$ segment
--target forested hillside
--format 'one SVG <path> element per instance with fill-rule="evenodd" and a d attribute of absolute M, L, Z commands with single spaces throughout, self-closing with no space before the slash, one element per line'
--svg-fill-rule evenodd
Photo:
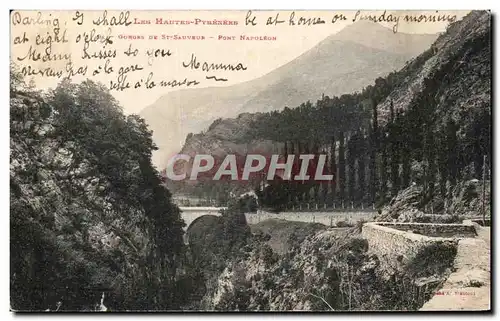
<path fill-rule="evenodd" d="M 248 130 L 218 137 L 214 132 L 223 132 L 230 120 L 217 120 L 206 133 L 189 136 L 183 150 L 217 154 L 224 150 L 228 143 L 239 146 L 257 141 L 274 141 L 273 148 L 279 148 L 282 155 L 295 154 L 327 154 L 330 171 L 335 177 L 331 184 L 314 184 L 310 182 L 276 182 L 268 187 L 268 192 L 274 194 L 272 207 L 309 202 L 341 206 L 341 204 L 357 207 L 385 204 L 402 190 L 414 184 L 423 187 L 422 209 L 431 212 L 444 211 L 446 200 L 452 198 L 453 190 L 459 182 L 483 178 L 483 169 L 487 180 L 491 155 L 491 54 L 490 13 L 474 11 L 462 20 L 451 24 L 430 48 L 399 71 L 380 78 L 360 92 L 333 97 L 325 93 L 323 98 L 314 103 L 306 102 L 297 107 L 246 117 Z"/>
<path fill-rule="evenodd" d="M 196 133 L 206 129 L 215 120 L 220 117 L 234 117 L 242 113 L 270 112 L 276 110 L 282 110 L 287 106 L 292 108 L 308 100 L 317 100 L 322 94 L 337 95 L 357 91 L 370 84 L 375 78 L 384 76 L 403 67 L 405 63 L 425 50 L 437 38 L 437 34 L 407 34 L 399 32 L 395 34 L 392 30 L 377 23 L 360 21 L 346 27 L 339 32 L 328 37 L 309 50 L 287 63 L 256 79 L 226 87 L 214 87 L 190 89 L 174 91 L 162 96 L 153 104 L 147 107 L 140 113 L 153 131 L 154 139 L 160 150 L 153 154 L 154 164 L 161 167 L 165 165 L 172 154 L 177 153 L 188 133 Z"/>
<path fill-rule="evenodd" d="M 26 84 L 13 67 L 10 90 L 10 207 L 11 307 L 15 310 L 102 310 L 102 303 L 109 310 L 136 310 L 176 308 L 179 295 L 175 294 L 176 277 L 182 246 L 182 225 L 179 209 L 171 203 L 170 193 L 162 186 L 159 174 L 151 165 L 151 154 L 154 149 L 150 133 L 142 119 L 136 116 L 124 116 L 120 106 L 103 86 L 90 81 L 74 84 L 63 82 L 54 90 L 47 92 L 38 91 Z"/>
<path fill-rule="evenodd" d="M 15 66 L 11 66 L 10 101 L 10 304 L 13 311 L 161 311 L 173 310 L 258 311 L 320 310 L 324 311 L 417 310 L 453 277 L 453 285 L 486 293 L 490 286 L 489 226 L 474 223 L 450 226 L 476 230 L 477 237 L 432 238 L 414 228 L 386 236 L 367 236 L 364 219 L 349 227 L 345 220 L 323 226 L 312 212 L 312 224 L 281 220 L 260 220 L 264 215 L 255 214 L 259 224 L 247 224 L 247 214 L 258 209 L 283 211 L 293 206 L 298 220 L 302 209 L 330 212 L 350 207 L 376 221 L 456 222 L 490 212 L 490 184 L 492 124 L 491 73 L 491 13 L 475 11 L 453 24 L 427 50 L 395 72 L 386 73 L 395 60 L 383 66 L 385 77 L 378 77 L 380 69 L 371 69 L 370 86 L 353 71 L 350 94 L 327 89 L 343 80 L 324 72 L 313 97 L 290 105 L 288 100 L 294 76 L 307 69 L 306 92 L 315 86 L 315 74 L 328 64 L 328 47 L 340 56 L 343 48 L 356 48 L 362 63 L 353 67 L 358 71 L 382 57 L 385 46 L 392 45 L 398 62 L 413 37 L 404 35 L 405 42 L 389 43 L 374 38 L 367 49 L 340 37 L 324 43 L 304 58 L 318 58 L 313 69 L 298 61 L 292 75 L 281 71 L 267 75 L 268 82 L 248 93 L 243 84 L 232 97 L 231 88 L 223 90 L 229 99 L 220 104 L 218 117 L 228 110 L 246 111 L 233 119 L 217 118 L 205 132 L 188 134 L 180 154 L 211 154 L 219 160 L 228 154 L 296 155 L 301 154 L 327 155 L 326 172 L 335 178 L 331 181 L 288 181 L 278 178 L 267 181 L 257 174 L 249 181 L 214 180 L 210 177 L 191 181 L 169 181 L 151 164 L 155 147 L 152 130 L 139 115 L 127 116 L 105 86 L 89 80 L 76 84 L 64 80 L 54 89 L 42 91 L 24 81 Z M 212 209 L 196 208 L 185 234 L 180 208 L 172 203 L 173 193 L 197 196 L 196 201 L 216 200 L 214 205 L 227 206 L 215 217 Z M 218 100 L 204 90 L 196 98 L 204 101 L 196 113 L 202 118 Z M 403 232 L 412 243 L 400 247 Z M 467 269 L 457 274 L 457 262 Z M 474 268 L 476 257 L 484 269 Z M 157 125 L 170 129 L 160 118 Z M 429 37 L 418 37 L 421 46 Z M 381 211 L 373 217 L 372 206 Z M 294 93 L 292 102 L 304 93 Z M 445 307 L 456 309 L 450 300 Z M 453 215 L 412 215 L 425 213 Z M 351 66 L 342 65 L 347 74 Z"/>

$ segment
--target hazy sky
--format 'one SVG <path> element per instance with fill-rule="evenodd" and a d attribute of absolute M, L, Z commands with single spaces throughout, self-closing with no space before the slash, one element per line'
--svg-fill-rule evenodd
<path fill-rule="evenodd" d="M 245 26 L 246 11 L 130 11 L 127 21 L 150 21 L 152 24 L 109 25 L 93 24 L 105 15 L 102 11 L 83 11 L 83 16 L 67 11 L 21 12 L 11 16 L 11 59 L 22 67 L 29 66 L 37 71 L 49 68 L 55 71 L 63 71 L 63 77 L 67 75 L 67 59 L 42 62 L 46 48 L 50 46 L 50 55 L 70 55 L 74 72 L 87 66 L 86 76 L 75 75 L 72 79 L 77 82 L 89 77 L 110 87 L 110 81 L 117 83 L 121 67 L 131 88 L 121 91 L 112 91 L 127 113 L 136 113 L 154 102 L 162 95 L 177 88 L 162 87 L 158 85 L 151 89 L 146 89 L 145 83 L 149 73 L 153 72 L 152 80 L 157 84 L 161 81 L 199 81 L 196 87 L 227 86 L 259 77 L 292 60 L 314 46 L 319 42 L 350 24 L 356 15 L 356 11 L 296 11 L 294 20 L 297 24 L 300 18 L 320 18 L 327 23 L 308 26 L 289 25 L 290 11 L 252 11 L 257 26 Z M 445 31 L 447 23 L 442 22 L 426 23 L 407 23 L 400 18 L 397 32 L 416 33 L 433 33 Z M 454 15 L 460 20 L 468 11 L 432 11 L 420 12 L 397 11 L 386 13 L 386 17 L 421 14 Z M 206 72 L 201 69 L 204 62 L 236 65 L 240 62 L 247 70 Z M 113 54 L 116 49 L 116 57 L 110 57 L 107 67 L 108 74 L 104 73 L 106 59 L 83 59 L 85 39 L 89 42 L 86 54 Z M 38 88 L 54 87 L 62 78 L 44 77 L 38 75 L 33 78 Z M 162 36 L 204 36 L 205 40 L 184 40 L 162 39 Z M 277 37 L 275 41 L 255 40 L 240 40 L 241 35 Z M 156 24 L 156 19 L 190 21 L 199 23 L 181 24 Z M 210 25 L 202 22 L 215 20 L 237 21 L 239 25 Z M 286 22 L 276 25 L 266 25 L 267 17 L 275 17 L 279 12 L 279 19 Z M 183 64 L 189 65 L 193 53 L 200 64 L 199 69 L 185 68 Z M 111 24 L 113 16 L 119 17 L 120 12 L 108 11 L 104 20 Z M 161 54 L 162 49 L 171 53 L 163 57 L 149 58 L 148 51 Z M 57 43 L 54 38 L 54 25 L 60 27 L 59 38 L 68 41 Z M 348 20 L 331 23 L 333 16 L 343 14 Z M 381 15 L 384 11 L 362 11 L 359 15 Z M 207 80 L 205 76 L 215 76 L 228 81 Z M 130 45 L 137 54 L 125 55 Z M 110 34 L 112 43 L 100 43 Z M 219 40 L 219 36 L 230 38 L 234 36 L 236 40 Z M 141 87 L 134 89 L 134 84 L 143 79 Z M 391 28 L 395 23 L 381 23 Z M 135 36 L 136 40 L 122 39 Z M 157 40 L 148 38 L 158 36 Z"/>

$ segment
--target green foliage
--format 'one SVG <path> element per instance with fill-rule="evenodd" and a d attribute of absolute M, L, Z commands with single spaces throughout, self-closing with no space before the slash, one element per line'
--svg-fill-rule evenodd
<path fill-rule="evenodd" d="M 187 236 L 189 241 L 189 249 L 188 256 L 191 258 L 185 262 L 184 267 L 189 270 L 185 275 L 199 280 L 196 287 L 193 283 L 193 291 L 188 296 L 190 301 L 195 302 L 199 302 L 204 295 L 209 291 L 213 291 L 214 289 L 204 285 L 212 283 L 220 274 L 229 263 L 237 260 L 245 255 L 245 250 L 246 246 L 250 240 L 251 233 L 244 214 L 247 203 L 247 199 L 231 199 L 228 208 L 221 211 L 221 217 L 207 215 L 199 218 L 191 224 L 187 232 Z M 234 309 L 238 309 L 239 305 L 235 303 Z M 204 309 L 200 305 L 199 309 Z"/>
<path fill-rule="evenodd" d="M 87 309 L 99 301 L 102 292 L 106 292 L 106 303 L 111 310 L 123 309 L 172 308 L 173 296 L 170 290 L 176 277 L 177 259 L 182 249 L 182 224 L 178 208 L 171 203 L 170 194 L 162 185 L 159 174 L 151 165 L 151 153 L 155 148 L 151 133 L 142 119 L 135 115 L 124 116 L 121 108 L 105 87 L 88 80 L 76 85 L 63 80 L 55 89 L 48 92 L 39 92 L 24 83 L 13 68 L 11 80 L 10 120 L 11 142 L 11 303 L 14 309 L 26 309 L 43 310 L 54 307 L 61 301 L 60 310 L 74 310 Z"/>
<path fill-rule="evenodd" d="M 459 180 L 480 179 L 483 171 L 483 156 L 487 159 L 486 166 L 491 160 L 491 107 L 489 79 L 491 75 L 490 36 L 487 31 L 447 51 L 447 57 L 428 72 L 420 90 L 411 94 L 412 99 L 407 110 L 403 110 L 391 99 L 388 103 L 388 110 L 379 110 L 381 103 L 387 100 L 391 91 L 407 85 L 408 78 L 420 76 L 417 72 L 438 50 L 433 47 L 418 57 L 401 70 L 385 77 L 376 79 L 373 86 L 369 86 L 360 92 L 332 98 L 325 96 L 314 104 L 307 102 L 297 107 L 262 114 L 255 119 L 250 137 L 271 140 L 284 144 L 284 155 L 314 153 L 328 154 L 329 166 L 335 175 L 335 183 L 320 189 L 319 184 L 310 182 L 274 181 L 262 191 L 257 191 L 262 205 L 278 211 L 293 205 L 311 203 L 343 206 L 367 207 L 371 205 L 384 206 L 401 190 L 414 183 L 423 185 L 424 192 L 422 201 L 426 211 L 442 211 L 444 200 L 450 200 L 452 190 Z M 468 99 L 466 93 L 475 93 L 476 100 Z"/>
<path fill-rule="evenodd" d="M 258 207 L 257 200 L 255 196 L 251 195 L 244 195 L 242 198 L 241 196 L 239 201 L 240 201 L 242 209 L 244 213 L 253 213 L 257 211 Z"/>
<path fill-rule="evenodd" d="M 256 194 L 258 197 L 261 207 L 268 209 L 274 212 L 278 212 L 282 211 L 285 207 L 289 200 L 289 193 L 288 195 L 289 188 L 289 184 L 287 184 L 281 179 L 278 178 L 272 181 L 262 190 L 256 190 Z"/>
<path fill-rule="evenodd" d="M 219 280 L 225 285 L 218 288 L 218 298 L 212 297 L 215 310 L 288 310 L 301 309 L 318 311 L 395 310 L 418 310 L 429 298 L 446 277 L 457 249 L 454 244 L 442 244 L 423 249 L 415 259 L 399 269 L 390 272 L 381 266 L 379 258 L 368 252 L 368 244 L 366 239 L 360 238 L 354 230 L 343 233 L 333 234 L 331 230 L 311 233 L 296 246 L 290 247 L 281 256 L 273 252 L 267 244 L 253 243 L 250 257 L 229 266 Z"/>
<path fill-rule="evenodd" d="M 237 198 L 239 199 L 231 199 L 226 210 L 221 210 L 222 212 L 225 246 L 228 257 L 231 257 L 233 253 L 237 253 L 246 243 L 251 234 L 250 229 L 246 221 L 245 212 L 245 200 Z"/>

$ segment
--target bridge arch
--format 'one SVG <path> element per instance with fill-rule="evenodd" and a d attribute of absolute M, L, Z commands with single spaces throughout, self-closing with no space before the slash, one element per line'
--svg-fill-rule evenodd
<path fill-rule="evenodd" d="M 188 227 L 187 225 L 186 232 L 189 231 L 189 230 L 196 222 L 201 220 L 205 218 L 205 217 L 216 216 L 214 217 L 219 217 L 222 215 L 207 214 L 199 216 L 190 223 Z"/>
<path fill-rule="evenodd" d="M 180 207 L 181 212 L 181 216 L 185 223 L 184 231 L 186 232 L 193 223 L 194 221 L 203 216 L 208 215 L 217 216 L 221 216 L 220 210 L 226 208 L 210 207 Z"/>
<path fill-rule="evenodd" d="M 223 229 L 223 223 L 221 215 L 204 214 L 198 217 L 191 222 L 187 227 L 183 236 L 184 243 L 189 244 L 192 237 L 196 238 L 205 237 L 208 235 L 213 233 L 220 228 Z M 199 222 L 199 224 L 195 223 Z"/>

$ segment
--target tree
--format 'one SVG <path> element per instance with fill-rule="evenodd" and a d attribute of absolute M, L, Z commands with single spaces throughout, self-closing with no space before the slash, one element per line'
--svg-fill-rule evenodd
<path fill-rule="evenodd" d="M 344 143 L 345 145 L 344 133 L 340 131 L 339 138 L 339 178 L 338 182 L 339 186 L 339 198 L 343 203 L 345 200 L 345 193 L 346 171 L 345 150 Z"/>
<path fill-rule="evenodd" d="M 385 203 L 387 194 L 387 185 L 388 177 L 387 173 L 388 163 L 388 155 L 387 132 L 383 131 L 379 142 L 380 144 L 380 163 L 379 168 L 380 172 L 379 177 L 380 182 L 379 183 L 379 197 L 378 202 L 381 204 Z"/>
<path fill-rule="evenodd" d="M 347 156 L 346 161 L 347 167 L 348 189 L 349 198 L 350 202 L 354 202 L 356 197 L 356 192 L 355 194 L 356 186 L 356 167 L 357 149 L 356 151 L 357 145 L 357 136 L 355 133 L 348 141 Z"/>
<path fill-rule="evenodd" d="M 408 132 L 409 132 L 405 118 L 399 110 L 397 115 L 396 122 L 398 124 L 401 140 L 400 138 L 401 145 L 400 156 L 402 165 L 401 182 L 401 187 L 404 188 L 408 187 L 410 185 L 411 167 L 410 168 L 411 160 L 411 151 L 409 147 L 410 143 L 410 140 L 408 136 Z"/>
<path fill-rule="evenodd" d="M 390 106 L 390 120 L 388 126 L 389 137 L 390 151 L 390 170 L 391 192 L 391 196 L 395 197 L 400 188 L 401 183 L 400 182 L 399 168 L 400 154 L 401 149 L 400 144 L 401 131 L 399 122 L 396 121 L 395 116 L 393 101 L 391 99 Z"/>
<path fill-rule="evenodd" d="M 90 81 L 74 84 L 64 80 L 54 90 L 43 93 L 30 89 L 19 81 L 11 83 L 11 160 L 11 251 L 12 257 L 11 274 L 12 305 L 14 309 L 43 310 L 54 307 L 62 300 L 61 310 L 77 310 L 96 303 L 103 294 L 95 289 L 105 289 L 110 309 L 157 309 L 176 308 L 177 302 L 173 294 L 179 261 L 183 247 L 183 225 L 178 208 L 172 204 L 170 193 L 162 186 L 161 177 L 151 164 L 151 153 L 155 149 L 150 132 L 142 119 L 137 116 L 124 116 L 120 106 L 104 86 Z M 109 249 L 101 240 L 109 240 L 112 244 Z M 34 207 L 33 195 L 37 195 Z"/>
<path fill-rule="evenodd" d="M 432 124 L 428 124 L 428 125 L 424 127 L 425 136 L 424 145 L 424 156 L 426 169 L 424 189 L 426 196 L 427 200 L 431 200 L 434 196 L 434 192 L 436 175 L 436 152 L 435 147 L 434 132 L 432 129 Z"/>
<path fill-rule="evenodd" d="M 448 119 L 446 126 L 446 131 L 445 136 L 446 142 L 446 146 L 445 151 L 447 155 L 442 157 L 445 158 L 446 156 L 446 164 L 447 168 L 446 172 L 452 186 L 456 186 L 456 181 L 458 177 L 459 169 L 457 165 L 458 153 L 458 146 L 457 131 L 458 127 L 452 119 Z"/>
<path fill-rule="evenodd" d="M 358 195 L 357 199 L 363 202 L 365 201 L 366 181 L 366 154 L 367 150 L 366 143 L 366 139 L 364 131 L 360 135 L 358 143 L 358 181 Z"/>
<path fill-rule="evenodd" d="M 234 198 L 229 201 L 227 210 L 222 210 L 223 225 L 224 227 L 223 233 L 225 245 L 224 246 L 227 250 L 223 251 L 228 254 L 239 251 L 247 242 L 248 237 L 251 235 L 249 226 L 247 224 L 244 210 L 246 207 L 245 200 L 240 198 L 234 199 Z M 227 255 L 229 258 L 231 255 Z"/>
<path fill-rule="evenodd" d="M 330 185 L 333 180 L 331 181 L 325 181 L 321 182 L 321 188 L 320 203 L 325 204 L 326 204 L 327 199 Z M 325 155 L 325 173 L 331 175 L 331 169 L 329 165 L 330 163 L 329 155 L 328 155 L 327 151 L 323 150 L 322 154 Z"/>
<path fill-rule="evenodd" d="M 372 114 L 372 122 L 370 128 L 370 191 L 371 199 L 372 203 L 375 203 L 378 189 L 378 185 L 377 162 L 376 162 L 379 144 L 378 123 L 378 117 L 377 104 L 374 98 L 372 96 L 371 100 Z"/>
<path fill-rule="evenodd" d="M 331 197 L 333 202 L 335 202 L 336 195 L 337 179 L 337 174 L 336 153 L 336 144 L 335 137 L 332 133 L 331 144 L 330 158 L 331 168 L 331 172 L 333 176 L 333 178 L 331 182 Z"/>

